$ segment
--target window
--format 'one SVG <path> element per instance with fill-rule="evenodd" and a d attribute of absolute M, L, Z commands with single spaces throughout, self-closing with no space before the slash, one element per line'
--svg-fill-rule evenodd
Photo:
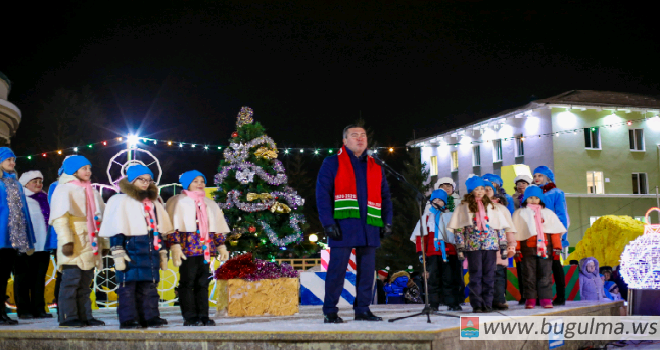
<path fill-rule="evenodd" d="M 646 220 L 645 216 L 635 216 L 634 219 L 642 222 L 645 222 Z"/>
<path fill-rule="evenodd" d="M 472 162 L 474 167 L 479 166 L 481 165 L 480 158 L 480 146 L 474 146 L 472 150 Z"/>
<path fill-rule="evenodd" d="M 452 172 L 454 171 L 458 171 L 458 151 L 452 151 L 451 154 L 451 160 Z"/>
<path fill-rule="evenodd" d="M 646 173 L 632 173 L 632 176 L 633 194 L 648 194 L 648 190 L 647 175 Z"/>
<path fill-rule="evenodd" d="M 599 216 L 590 216 L 590 226 L 593 226 L 594 222 L 598 220 L 601 217 Z"/>
<path fill-rule="evenodd" d="M 431 156 L 430 164 L 430 175 L 432 176 L 436 176 L 438 175 L 437 156 Z"/>
<path fill-rule="evenodd" d="M 516 157 L 520 157 L 524 156 L 524 145 L 523 143 L 524 139 L 522 134 L 515 136 L 516 145 L 516 149 L 515 155 Z"/>
<path fill-rule="evenodd" d="M 502 140 L 500 139 L 496 139 L 498 140 L 493 140 L 493 162 L 498 162 L 503 160 L 502 149 Z"/>
<path fill-rule="evenodd" d="M 644 129 L 630 129 L 629 132 L 629 142 L 630 150 L 639 151 L 643 151 L 645 150 L 645 146 L 643 134 Z"/>
<path fill-rule="evenodd" d="M 592 128 L 584 128 L 584 130 L 585 148 L 590 149 L 601 149 L 600 144 L 600 138 L 599 129 L 595 127 Z"/>
<path fill-rule="evenodd" d="M 592 194 L 604 194 L 604 189 L 603 172 L 595 171 L 588 171 L 586 175 L 587 179 L 587 183 L 588 191 L 587 193 Z"/>

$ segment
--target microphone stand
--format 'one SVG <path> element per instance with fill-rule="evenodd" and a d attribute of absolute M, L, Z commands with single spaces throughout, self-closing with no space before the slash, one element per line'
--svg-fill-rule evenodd
<path fill-rule="evenodd" d="M 423 205 L 426 200 L 425 196 L 413 185 L 408 182 L 405 177 L 397 172 L 383 161 L 372 154 L 371 156 L 390 174 L 396 178 L 399 182 L 405 185 L 412 191 L 417 203 L 420 221 L 420 239 L 422 250 L 423 277 L 425 293 L 425 306 L 421 312 L 406 316 L 390 319 L 387 322 L 394 322 L 403 319 L 425 315 L 427 318 L 427 323 L 431 323 L 430 315 L 433 313 L 434 315 L 459 318 L 461 316 L 435 312 L 434 314 L 429 303 L 428 284 L 427 279 L 426 258 L 424 234 L 421 222 L 423 213 Z"/>

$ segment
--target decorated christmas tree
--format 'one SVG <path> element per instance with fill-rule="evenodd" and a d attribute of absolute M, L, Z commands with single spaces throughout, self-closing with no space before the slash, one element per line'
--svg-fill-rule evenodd
<path fill-rule="evenodd" d="M 305 251 L 301 244 L 303 239 L 304 217 L 300 212 L 305 200 L 297 192 L 287 185 L 287 178 L 283 164 L 278 158 L 278 150 L 275 141 L 266 135 L 264 127 L 258 122 L 253 121 L 253 110 L 248 107 L 242 107 L 237 118 L 237 129 L 232 133 L 229 146 L 224 151 L 224 160 L 220 162 L 219 172 L 215 177 L 215 183 L 218 187 L 216 199 L 222 209 L 232 231 L 227 236 L 228 248 L 233 251 L 246 251 L 261 259 L 273 260 L 287 250 L 299 252 Z"/>

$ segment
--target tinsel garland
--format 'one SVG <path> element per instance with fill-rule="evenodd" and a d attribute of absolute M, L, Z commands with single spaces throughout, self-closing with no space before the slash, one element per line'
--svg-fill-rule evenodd
<path fill-rule="evenodd" d="M 221 267 L 216 270 L 214 275 L 215 279 L 243 279 L 249 281 L 256 281 L 264 279 L 291 278 L 295 278 L 299 277 L 298 271 L 294 270 L 289 264 L 283 263 L 279 266 L 277 263 L 256 259 L 253 261 L 251 253 L 246 253 L 231 259 L 224 263 Z"/>
<path fill-rule="evenodd" d="M 281 197 L 285 199 L 289 206 L 293 207 L 294 211 L 299 206 L 304 205 L 304 199 L 300 196 L 290 187 L 287 186 L 284 188 L 285 192 L 275 191 L 271 193 L 272 197 L 273 198 L 264 200 L 260 203 L 245 203 L 240 201 L 238 197 L 242 194 L 237 190 L 231 190 L 227 195 L 227 199 L 225 203 L 217 203 L 221 209 L 229 209 L 236 205 L 241 211 L 250 212 L 264 211 L 269 209 L 276 203 L 278 198 Z"/>
<path fill-rule="evenodd" d="M 293 229 L 294 233 L 285 237 L 280 239 L 277 234 L 266 222 L 262 220 L 258 220 L 258 222 L 262 227 L 264 231 L 268 235 L 269 239 L 272 243 L 281 247 L 296 242 L 301 242 L 303 235 L 302 231 L 299 226 L 299 224 L 304 224 L 305 222 L 304 216 L 301 214 L 294 213 L 290 214 L 289 221 L 289 226 Z"/>
<path fill-rule="evenodd" d="M 261 167 L 255 165 L 249 162 L 245 162 L 224 166 L 219 173 L 215 175 L 214 182 L 217 185 L 222 184 L 228 175 L 230 170 L 236 170 L 236 177 L 242 184 L 246 184 L 252 182 L 252 178 L 255 174 L 265 181 L 269 184 L 278 186 L 287 182 L 287 177 L 284 171 L 286 171 L 279 160 L 273 160 L 273 168 L 277 173 L 276 175 L 272 175 L 267 172 Z M 248 177 L 251 179 L 247 182 L 243 183 L 242 179 Z"/>

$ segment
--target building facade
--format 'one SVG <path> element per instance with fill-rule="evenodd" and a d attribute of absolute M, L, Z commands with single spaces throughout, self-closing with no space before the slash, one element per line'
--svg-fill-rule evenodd
<path fill-rule="evenodd" d="M 628 215 L 640 219 L 650 207 L 658 205 L 656 191 L 660 181 L 660 99 L 648 96 L 611 92 L 574 90 L 547 99 L 537 100 L 515 109 L 504 111 L 493 116 L 443 133 L 411 141 L 408 146 L 422 148 L 421 160 L 431 167 L 431 177 L 452 177 L 458 185 L 459 193 L 465 194 L 465 180 L 472 174 L 481 175 L 487 173 L 503 174 L 501 168 L 516 164 L 525 164 L 532 170 L 537 166 L 546 165 L 554 171 L 556 185 L 565 192 L 570 220 L 569 241 L 574 247 L 594 220 L 603 215 Z M 513 176 L 503 176 L 507 193 L 513 193 Z"/>
<path fill-rule="evenodd" d="M 0 145 L 9 145 L 10 141 L 10 137 L 14 136 L 15 134 L 21 119 L 21 114 L 20 109 L 13 104 L 7 101 L 8 96 L 11 89 L 11 81 L 0 71 Z"/>

